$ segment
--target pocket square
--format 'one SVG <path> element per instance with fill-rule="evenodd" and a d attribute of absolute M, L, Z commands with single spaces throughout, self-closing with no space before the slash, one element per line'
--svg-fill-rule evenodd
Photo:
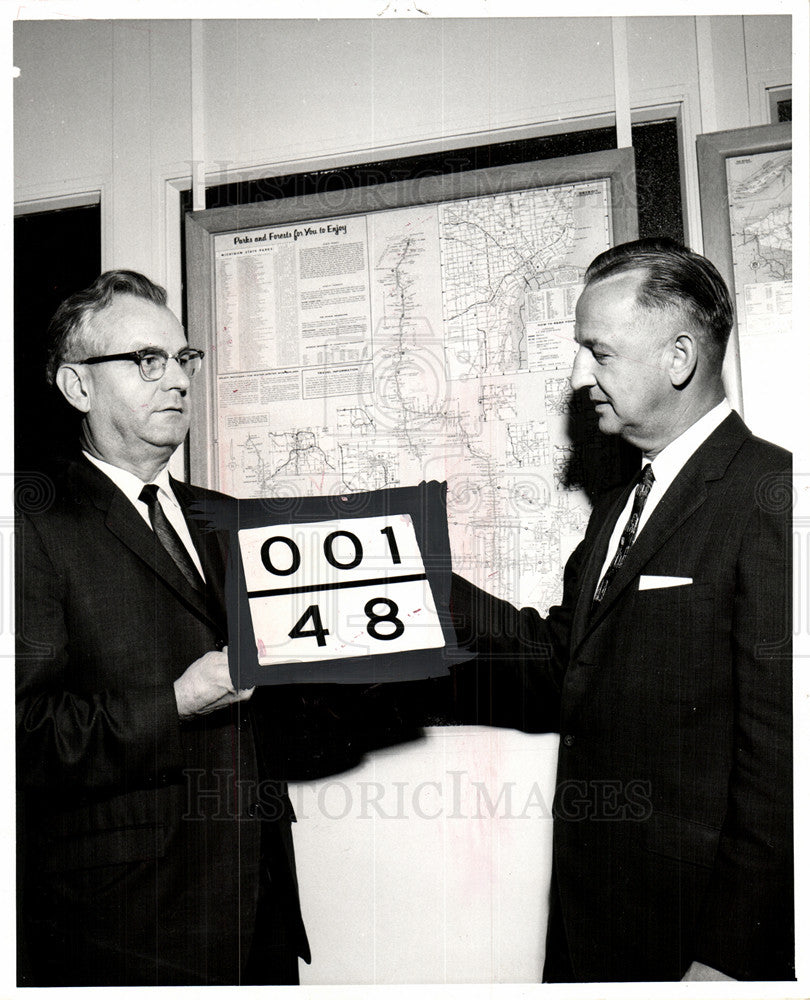
<path fill-rule="evenodd" d="M 693 583 L 693 579 L 689 577 L 642 575 L 639 579 L 639 591 L 645 590 L 676 587 L 690 585 Z"/>

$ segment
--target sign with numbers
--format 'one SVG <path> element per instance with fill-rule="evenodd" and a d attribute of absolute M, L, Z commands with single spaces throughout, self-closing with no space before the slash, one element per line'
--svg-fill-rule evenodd
<path fill-rule="evenodd" d="M 206 526 L 229 534 L 229 558 L 225 584 L 229 661 L 233 683 L 238 687 L 298 683 L 372 683 L 412 680 L 447 675 L 449 664 L 472 656 L 458 647 L 449 612 L 451 565 L 445 504 L 446 484 L 433 481 L 410 487 L 324 497 L 289 497 L 239 500 L 214 494 L 196 513 Z"/>
<path fill-rule="evenodd" d="M 410 514 L 269 526 L 238 531 L 238 537 L 259 664 L 265 666 L 299 660 L 322 660 L 368 655 L 378 651 L 390 652 L 445 647 L 445 640 Z"/>

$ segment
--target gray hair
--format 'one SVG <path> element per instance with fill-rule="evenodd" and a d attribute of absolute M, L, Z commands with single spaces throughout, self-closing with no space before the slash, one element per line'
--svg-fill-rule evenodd
<path fill-rule="evenodd" d="M 598 255 L 586 270 L 585 286 L 625 272 L 638 271 L 644 274 L 636 296 L 637 304 L 648 309 L 680 309 L 704 333 L 715 365 L 721 364 L 733 322 L 733 307 L 726 283 L 713 264 L 706 258 L 669 238 L 658 237 L 638 240 L 618 245 Z"/>
<path fill-rule="evenodd" d="M 165 289 L 139 273 L 127 270 L 112 270 L 102 274 L 89 287 L 70 296 L 62 302 L 50 322 L 48 329 L 48 356 L 46 368 L 46 376 L 49 384 L 53 385 L 58 370 L 61 365 L 70 361 L 78 361 L 88 350 L 86 325 L 89 318 L 108 306 L 116 294 L 127 294 L 148 300 L 160 306 L 166 306 L 167 297 Z"/>

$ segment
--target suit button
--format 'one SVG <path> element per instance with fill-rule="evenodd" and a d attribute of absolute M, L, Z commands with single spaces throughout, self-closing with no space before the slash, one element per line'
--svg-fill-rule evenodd
<path fill-rule="evenodd" d="M 568 734 L 563 737 L 563 744 L 567 747 L 572 747 L 575 742 L 575 738 L 572 734 Z"/>
<path fill-rule="evenodd" d="M 259 813 L 259 803 L 253 802 L 248 805 L 246 812 L 248 817 L 252 819 L 257 817 Z"/>

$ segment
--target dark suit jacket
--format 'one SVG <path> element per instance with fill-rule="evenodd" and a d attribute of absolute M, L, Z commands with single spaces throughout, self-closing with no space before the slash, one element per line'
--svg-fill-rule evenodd
<path fill-rule="evenodd" d="M 172 683 L 192 661 L 227 642 L 222 599 L 224 540 L 189 523 L 209 583 L 203 595 L 192 589 L 129 502 L 107 477 L 82 459 L 59 476 L 45 509 L 20 515 L 17 540 L 18 624 L 18 785 L 23 794 L 24 831 L 19 847 L 26 852 L 23 905 L 33 982 L 72 984 L 155 984 L 236 983 L 252 942 L 261 864 L 266 866 L 292 949 L 308 958 L 308 947 L 299 911 L 290 828 L 292 813 L 283 782 L 271 782 L 278 761 L 262 760 L 256 738 L 265 727 L 284 727 L 284 707 L 263 696 L 185 723 L 179 722 Z M 206 490 L 173 483 L 181 506 L 210 495 Z"/>
<path fill-rule="evenodd" d="M 467 720 L 561 733 L 556 794 L 553 859 L 555 884 L 546 979 L 571 978 L 582 981 L 677 980 L 695 959 L 738 979 L 793 979 L 792 824 L 791 794 L 790 455 L 752 436 L 738 416 L 732 413 L 691 458 L 649 518 L 596 612 L 591 603 L 612 530 L 628 496 L 628 488 L 595 507 L 585 538 L 566 565 L 562 603 L 544 620 L 532 609 L 517 610 L 456 579 L 452 605 L 459 633 L 480 652 L 480 666 L 456 669 Z M 692 578 L 689 585 L 639 589 L 641 576 Z M 571 969 L 555 968 L 560 941 L 566 942 Z"/>

